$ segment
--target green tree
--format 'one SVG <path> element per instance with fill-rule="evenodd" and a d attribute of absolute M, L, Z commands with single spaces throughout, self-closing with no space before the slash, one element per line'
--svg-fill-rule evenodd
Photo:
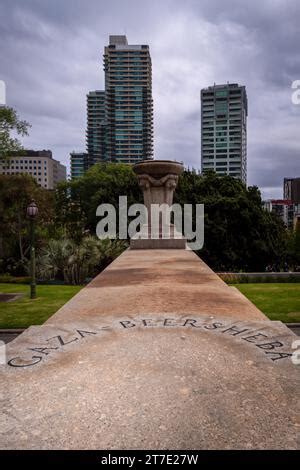
<path fill-rule="evenodd" d="M 282 265 L 286 258 L 287 246 L 287 232 L 282 222 L 276 215 L 268 213 L 263 209 L 260 192 L 256 186 L 247 188 L 242 182 L 229 176 L 218 176 L 213 171 L 203 176 L 193 170 L 184 172 L 180 178 L 174 201 L 182 205 L 187 204 L 205 204 L 205 235 L 204 248 L 197 253 L 214 269 L 221 271 L 264 271 L 268 264 L 275 264 Z M 95 234 L 97 221 L 96 208 L 103 203 L 112 203 L 117 209 L 119 196 L 128 195 L 128 205 L 137 202 L 142 202 L 142 194 L 138 186 L 136 177 L 131 166 L 122 164 L 108 163 L 95 165 L 84 176 L 73 181 L 61 184 L 56 191 L 56 206 L 57 222 L 63 226 L 68 237 L 78 240 L 86 235 L 86 230 L 91 234 Z"/>
<path fill-rule="evenodd" d="M 20 120 L 16 110 L 10 107 L 1 107 L 0 110 L 0 159 L 4 160 L 8 158 L 12 152 L 18 152 L 23 148 L 20 142 L 17 138 L 12 136 L 13 131 L 14 132 L 19 135 L 24 136 L 28 135 L 28 130 L 31 126 L 28 122 L 24 120 Z"/>
<path fill-rule="evenodd" d="M 178 189 L 175 193 L 176 202 L 182 203 L 203 203 L 205 207 L 205 233 L 204 248 L 197 253 L 214 269 L 220 271 L 264 271 L 268 264 L 282 264 L 286 255 L 287 233 L 281 220 L 273 214 L 268 213 L 263 209 L 260 192 L 256 186 L 247 188 L 241 181 L 228 176 L 218 176 L 214 171 L 202 176 L 186 172 L 179 181 Z"/>
<path fill-rule="evenodd" d="M 75 179 L 71 181 L 62 183 L 56 188 L 56 205 L 57 223 L 63 227 L 66 234 L 67 238 L 72 238 L 78 241 L 88 233 L 95 234 L 97 222 L 100 220 L 96 215 L 96 210 L 99 205 L 103 203 L 109 203 L 118 209 L 119 201 L 119 196 L 127 195 L 128 201 L 128 205 L 138 202 L 142 202 L 142 194 L 138 186 L 136 176 L 133 171 L 132 166 L 119 163 L 105 163 L 101 164 L 97 164 L 90 168 L 83 177 Z"/>
<path fill-rule="evenodd" d="M 38 206 L 39 210 L 36 233 L 37 245 L 41 245 L 44 241 L 56 232 L 53 226 L 54 204 L 54 193 L 39 187 L 35 180 L 30 175 L 0 175 L 0 259 L 4 260 L 10 258 L 21 265 L 26 265 L 27 261 L 29 245 L 28 232 L 28 221 L 26 217 L 26 210 L 31 198 L 35 200 Z"/>

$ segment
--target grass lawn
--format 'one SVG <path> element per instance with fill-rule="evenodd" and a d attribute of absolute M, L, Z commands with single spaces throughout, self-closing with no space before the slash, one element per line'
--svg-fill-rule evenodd
<path fill-rule="evenodd" d="M 272 320 L 279 320 L 286 323 L 291 322 L 300 322 L 300 283 L 261 283 L 251 284 L 233 284 L 238 289 L 264 313 Z"/>
<path fill-rule="evenodd" d="M 33 300 L 29 298 L 30 289 L 29 285 L 12 284 L 0 283 L 0 293 L 24 293 L 24 297 L 12 302 L 0 302 L 0 328 L 25 328 L 34 325 L 42 324 L 63 305 L 81 289 L 81 286 L 49 285 L 37 285 L 37 298 Z"/>
<path fill-rule="evenodd" d="M 79 286 L 49 285 L 37 285 L 37 298 L 32 301 L 29 297 L 30 285 L 11 284 L 0 284 L 0 293 L 25 293 L 24 297 L 18 300 L 11 302 L 0 302 L 0 328 L 25 328 L 31 325 L 37 325 L 43 323 L 82 288 Z M 263 312 L 272 320 L 280 320 L 284 322 L 300 322 L 300 283 L 258 283 L 252 284 L 234 284 L 237 288 Z"/>

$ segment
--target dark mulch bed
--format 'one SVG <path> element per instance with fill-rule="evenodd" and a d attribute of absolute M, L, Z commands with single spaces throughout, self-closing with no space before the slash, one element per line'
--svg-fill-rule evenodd
<path fill-rule="evenodd" d="M 16 293 L 0 293 L 0 302 L 9 302 L 14 301 L 24 296 L 22 295 L 24 294 Z"/>

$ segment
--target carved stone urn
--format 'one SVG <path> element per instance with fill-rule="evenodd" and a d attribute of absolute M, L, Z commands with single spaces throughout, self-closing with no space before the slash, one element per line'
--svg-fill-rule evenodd
<path fill-rule="evenodd" d="M 170 226 L 169 236 L 162 236 L 161 225 L 153 236 L 151 229 L 151 209 L 152 205 L 160 205 L 165 204 L 170 207 L 173 203 L 173 196 L 178 180 L 179 175 L 183 172 L 184 168 L 182 164 L 178 162 L 165 160 L 145 160 L 140 163 L 135 164 L 133 168 L 137 175 L 139 186 L 143 192 L 144 202 L 148 212 L 148 224 L 143 227 L 140 233 L 132 238 L 130 244 L 131 249 L 168 248 L 186 248 L 186 241 L 181 234 L 177 232 L 173 225 Z"/>

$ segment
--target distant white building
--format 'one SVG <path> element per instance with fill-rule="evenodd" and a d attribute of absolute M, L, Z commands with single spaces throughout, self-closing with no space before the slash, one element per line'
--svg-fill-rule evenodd
<path fill-rule="evenodd" d="M 0 107 L 4 107 L 6 104 L 6 89 L 5 82 L 2 80 L 0 80 Z"/>
<path fill-rule="evenodd" d="M 25 150 L 19 155 L 14 154 L 7 160 L 0 160 L 0 174 L 8 175 L 29 174 L 35 179 L 40 186 L 46 189 L 54 189 L 58 182 L 66 180 L 66 167 L 56 160 L 52 158 L 52 152 L 49 150 L 36 151 L 32 150 Z"/>
<path fill-rule="evenodd" d="M 271 199 L 264 202 L 264 207 L 267 211 L 275 213 L 282 219 L 287 228 L 292 229 L 295 224 L 295 218 L 297 215 L 298 210 L 298 206 L 290 200 L 286 199 Z"/>

